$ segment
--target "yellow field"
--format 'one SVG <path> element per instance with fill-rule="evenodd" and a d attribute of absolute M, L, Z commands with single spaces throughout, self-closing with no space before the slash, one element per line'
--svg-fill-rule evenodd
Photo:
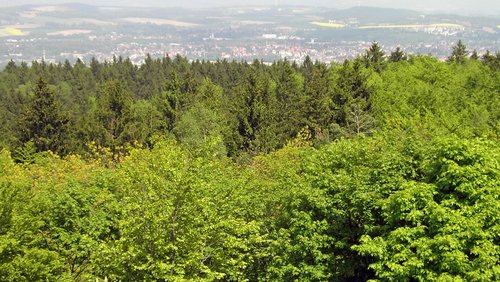
<path fill-rule="evenodd" d="M 334 23 L 326 22 L 318 22 L 314 21 L 316 22 L 310 22 L 311 24 L 323 27 L 341 28 L 345 27 L 345 25 L 343 24 Z"/>
<path fill-rule="evenodd" d="M 378 26 L 360 26 L 359 29 L 383 29 L 400 28 L 416 28 L 423 27 L 423 25 L 382 25 Z"/>
<path fill-rule="evenodd" d="M 10 27 L 6 27 L 8 28 L 4 28 L 0 29 L 0 37 L 15 36 L 22 36 L 26 35 L 26 33 L 19 29 Z"/>
<path fill-rule="evenodd" d="M 435 23 L 437 24 L 433 24 L 430 26 L 441 27 L 463 27 L 463 26 L 459 24 L 443 23 Z"/>
<path fill-rule="evenodd" d="M 499 25 L 496 27 L 500 29 L 500 25 Z"/>
<path fill-rule="evenodd" d="M 459 24 L 443 23 L 435 23 L 437 24 L 425 25 L 416 24 L 404 25 L 388 25 L 368 26 L 360 26 L 359 29 L 385 29 L 406 28 L 414 28 L 435 27 L 463 27 L 463 26 Z"/>

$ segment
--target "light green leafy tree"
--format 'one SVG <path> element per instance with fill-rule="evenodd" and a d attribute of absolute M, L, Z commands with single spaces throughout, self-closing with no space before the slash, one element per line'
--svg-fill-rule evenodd
<path fill-rule="evenodd" d="M 360 245 L 353 248 L 361 253 L 375 259 L 370 265 L 380 280 L 406 280 L 431 281 L 435 280 L 446 281 L 494 281 L 500 278 L 499 256 L 500 252 L 499 239 L 500 221 L 498 217 L 500 190 L 500 169 L 498 145 L 482 141 L 464 141 L 452 139 L 437 143 L 437 148 L 429 154 L 423 164 L 424 178 L 419 181 L 404 181 L 398 191 L 379 201 L 383 223 L 378 232 L 362 236 Z"/>
<path fill-rule="evenodd" d="M 122 216 L 119 221 L 120 236 L 116 241 L 112 241 L 96 255 L 99 262 L 101 277 L 107 277 L 114 280 L 158 280 L 181 281 L 191 280 L 244 279 L 246 270 L 252 262 L 251 238 L 258 239 L 258 226 L 256 222 L 244 220 L 246 213 L 252 213 L 244 207 L 245 195 L 237 179 L 226 174 L 227 170 L 224 165 L 192 156 L 179 146 L 167 141 L 158 141 L 153 150 L 133 150 L 120 169 L 119 197 L 122 204 Z"/>

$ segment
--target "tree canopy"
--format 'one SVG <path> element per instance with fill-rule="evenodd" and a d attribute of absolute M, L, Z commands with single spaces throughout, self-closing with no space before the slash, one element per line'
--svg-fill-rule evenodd
<path fill-rule="evenodd" d="M 500 99 L 499 54 L 486 53 L 471 59 L 458 46 L 448 63 L 428 55 L 407 55 L 399 48 L 386 57 L 376 42 L 366 53 L 355 59 L 329 65 L 307 59 L 301 64 L 284 60 L 268 65 L 257 60 L 251 63 L 220 60 L 216 62 L 192 61 L 182 57 L 148 58 L 140 67 L 121 57 L 109 62 L 47 64 L 34 62 L 30 65 L 11 62 L 0 74 L 0 281 L 403 281 L 500 281 Z"/>

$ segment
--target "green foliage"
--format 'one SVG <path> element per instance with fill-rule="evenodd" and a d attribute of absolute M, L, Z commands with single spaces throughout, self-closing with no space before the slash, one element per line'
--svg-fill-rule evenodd
<path fill-rule="evenodd" d="M 312 137 L 319 143 L 327 142 L 329 138 L 327 128 L 333 118 L 331 93 L 331 83 L 329 79 L 329 75 L 328 70 L 325 65 L 317 63 L 311 67 L 309 74 L 305 76 L 304 87 L 304 100 L 305 105 L 302 110 L 305 117 L 305 124 L 311 131 Z"/>
<path fill-rule="evenodd" d="M 376 130 L 396 122 L 415 129 L 420 123 L 431 134 L 453 133 L 462 136 L 498 136 L 500 131 L 498 121 L 498 54 L 485 53 L 479 61 L 462 59 L 463 44 L 459 42 L 451 56 L 461 63 L 445 64 L 430 56 L 407 56 L 398 48 L 386 58 L 380 45 L 375 41 L 361 58 L 330 66 L 307 59 L 300 65 L 283 60 L 268 66 L 259 61 L 253 63 L 220 61 L 215 62 L 199 61 L 190 62 L 182 57 L 155 59 L 149 56 L 140 67 L 132 65 L 129 59 L 118 57 L 111 62 L 101 63 L 94 59 L 87 67 L 81 60 L 72 66 L 68 61 L 57 65 L 35 62 L 30 67 L 26 64 L 9 63 L 0 75 L 0 145 L 14 152 L 25 149 L 29 136 L 28 122 L 18 122 L 20 116 L 26 116 L 29 108 L 32 116 L 36 116 L 35 108 L 43 103 L 34 102 L 32 90 L 38 83 L 38 76 L 51 83 L 45 89 L 41 87 L 39 92 L 48 92 L 54 101 L 50 109 L 42 110 L 52 114 L 55 125 L 47 125 L 45 134 L 33 142 L 38 151 L 47 150 L 48 142 L 55 144 L 50 149 L 61 155 L 72 153 L 92 155 L 90 142 L 101 148 L 110 148 L 116 155 L 124 155 L 130 146 L 151 146 L 153 136 L 176 136 L 179 142 L 198 146 L 200 139 L 198 124 L 204 117 L 194 114 L 200 112 L 207 117 L 204 128 L 213 127 L 210 139 L 221 144 L 221 152 L 238 160 L 281 148 L 307 126 L 311 131 L 315 145 L 319 146 L 341 137 L 350 137 L 360 134 L 371 134 Z M 203 93 L 218 93 L 215 97 L 202 98 Z M 65 124 L 62 128 L 56 120 Z"/>
<path fill-rule="evenodd" d="M 194 152 L 198 151 L 199 155 L 207 153 L 216 156 L 223 156 L 227 155 L 226 149 L 223 140 L 223 135 L 228 133 L 224 118 L 222 108 L 222 89 L 214 84 L 210 81 L 206 80 L 197 91 L 195 101 L 193 101 L 193 105 L 180 116 L 174 129 L 177 139 L 190 150 Z M 214 149 L 210 153 L 210 148 Z"/>
<path fill-rule="evenodd" d="M 334 122 L 332 127 L 332 137 L 351 136 L 370 131 L 376 125 L 372 113 L 372 98 L 374 90 L 379 88 L 379 76 L 372 69 L 363 67 L 359 61 L 352 62 L 346 61 L 341 65 L 332 70 L 334 77 L 335 83 L 333 87 L 333 98 L 334 108 L 336 112 Z"/>
<path fill-rule="evenodd" d="M 276 123 L 276 99 L 274 89 L 274 83 L 261 71 L 262 65 L 257 61 L 252 66 L 252 68 L 244 81 L 244 85 L 236 87 L 235 91 L 238 95 L 231 106 L 231 114 L 233 117 L 232 121 L 233 141 L 229 145 L 230 150 L 249 152 L 268 152 L 277 146 L 277 140 L 275 139 Z"/>
<path fill-rule="evenodd" d="M 45 81 L 40 78 L 38 81 L 34 90 L 34 96 L 19 122 L 19 138 L 21 143 L 32 142 L 36 152 L 49 151 L 63 155 L 67 153 L 68 149 L 66 145 L 67 141 L 67 126 L 68 122 L 61 110 L 60 102 L 58 102 L 54 92 L 49 88 Z"/>
<path fill-rule="evenodd" d="M 484 64 L 488 66 L 493 70 L 497 71 L 500 70 L 500 52 L 498 52 L 497 51 L 496 56 L 490 53 L 490 51 L 488 51 L 482 56 L 482 60 Z"/>
<path fill-rule="evenodd" d="M 45 64 L 33 61 L 33 65 L 9 63 L 0 76 L 0 264 L 0 281 L 298 281 L 432 281 L 436 280 L 495 281 L 500 279 L 499 217 L 500 157 L 500 83 L 497 56 L 488 52 L 479 60 L 464 59 L 458 45 L 451 64 L 429 56 L 405 55 L 399 48 L 387 57 L 375 42 L 362 58 L 328 66 L 307 58 L 301 65 L 282 60 L 269 66 L 260 62 L 190 61 L 181 57 L 156 59 L 149 57 L 139 68 L 120 56 L 109 62 Z"/>
<path fill-rule="evenodd" d="M 400 47 L 397 47 L 395 51 L 391 52 L 391 53 L 388 59 L 390 60 L 388 61 L 395 62 L 406 61 L 408 58 L 408 56 L 402 51 Z"/>
<path fill-rule="evenodd" d="M 429 57 L 412 57 L 409 64 L 405 63 L 390 65 L 386 71 L 381 75 L 382 82 L 372 100 L 376 120 L 384 127 L 398 127 L 413 131 L 425 131 L 432 136 L 454 134 L 463 137 L 496 135 L 495 125 L 498 120 L 498 107 L 499 99 L 496 79 L 498 74 L 489 72 L 486 68 L 476 62 L 470 62 L 466 64 L 441 64 Z"/>
<path fill-rule="evenodd" d="M 160 141 L 152 151 L 136 150 L 125 161 L 120 171 L 119 195 L 123 206 L 123 216 L 119 219 L 120 237 L 108 245 L 100 254 L 102 276 L 106 275 L 112 279 L 127 280 L 188 280 L 241 279 L 245 269 L 251 261 L 249 250 L 252 238 L 257 235 L 258 227 L 257 223 L 245 221 L 244 212 L 253 212 L 242 208 L 244 194 L 237 180 L 229 178 L 231 172 L 221 163 L 204 162 L 200 159 L 192 158 L 188 153 L 172 143 Z"/>
<path fill-rule="evenodd" d="M 456 46 L 453 47 L 452 53 L 448 58 L 448 62 L 453 63 L 464 64 L 467 59 L 467 57 L 469 53 L 466 48 L 466 46 L 461 42 L 463 41 L 459 40 Z"/>
<path fill-rule="evenodd" d="M 92 164 L 87 164 L 75 157 L 70 157 L 63 161 L 51 155 L 38 158 L 36 162 L 28 167 L 21 168 L 2 158 L 2 164 L 8 173 L 0 176 L 0 192 L 3 196 L 1 219 L 3 223 L 0 235 L 1 254 L 0 267 L 0 275 L 3 281 L 43 281 L 50 280 L 73 281 L 84 281 L 92 277 L 91 254 L 96 251 L 99 244 L 111 234 L 113 211 L 110 207 L 113 197 L 108 191 L 97 185 L 91 178 L 98 174 L 100 169 Z"/>
<path fill-rule="evenodd" d="M 281 62 L 276 62 L 273 67 L 271 75 L 273 80 L 276 84 L 275 92 L 276 100 L 276 136 L 278 147 L 282 147 L 286 142 L 295 137 L 298 133 L 305 125 L 305 115 L 304 110 L 307 105 L 306 102 L 306 97 L 303 92 L 304 86 L 304 78 L 295 71 L 288 61 L 283 61 Z"/>
<path fill-rule="evenodd" d="M 366 53 L 362 59 L 367 67 L 371 67 L 377 72 L 381 72 L 385 66 L 385 53 L 378 44 L 378 42 L 373 42 L 369 49 L 366 52 Z M 396 54 L 400 57 L 399 59 L 403 58 L 404 57 L 399 55 L 401 54 Z"/>
<path fill-rule="evenodd" d="M 441 280 L 447 279 L 469 281 L 491 281 L 498 280 L 500 276 L 499 259 L 500 249 L 498 245 L 500 223 L 495 212 L 500 207 L 498 199 L 500 195 L 499 184 L 500 167 L 498 146 L 485 141 L 460 141 L 451 139 L 438 144 L 436 149 L 430 152 L 429 159 L 422 162 L 424 175 L 422 181 L 407 181 L 394 193 L 387 198 L 379 201 L 383 223 L 381 233 L 376 232 L 362 236 L 360 245 L 354 248 L 364 255 L 372 256 L 375 260 L 370 265 L 380 279 L 399 280 L 416 279 L 420 281 Z"/>
<path fill-rule="evenodd" d="M 119 153 L 125 144 L 133 142 L 132 133 L 127 130 L 131 129 L 132 101 L 131 93 L 124 87 L 123 83 L 116 81 L 108 81 L 102 88 L 101 92 L 97 99 L 96 104 L 93 109 L 92 117 L 96 121 L 90 121 L 98 126 L 90 128 L 91 140 L 96 142 L 98 146 L 107 147 L 111 149 L 113 153 Z"/>

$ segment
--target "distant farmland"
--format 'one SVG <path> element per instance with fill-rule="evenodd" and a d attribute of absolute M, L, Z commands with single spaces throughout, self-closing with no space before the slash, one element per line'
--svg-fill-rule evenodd
<path fill-rule="evenodd" d="M 52 36 L 59 36 L 57 35 L 67 36 L 83 34 L 87 34 L 92 32 L 92 30 L 73 29 L 67 29 L 69 30 L 64 30 L 53 32 L 47 33 L 47 35 Z"/>
<path fill-rule="evenodd" d="M 11 27 L 6 27 L 8 28 L 4 28 L 0 29 L 0 37 L 15 36 L 23 36 L 28 34 L 20 29 Z"/>
<path fill-rule="evenodd" d="M 186 22 L 167 19 L 155 18 L 139 18 L 131 17 L 127 18 L 122 19 L 130 23 L 145 24 L 164 25 L 168 25 L 178 27 L 196 27 L 200 25 L 197 25 L 199 24 Z"/>
<path fill-rule="evenodd" d="M 347 25 L 343 24 L 327 22 L 319 22 L 313 21 L 315 22 L 311 22 L 311 24 L 323 27 L 341 28 L 343 28 Z"/>
<path fill-rule="evenodd" d="M 360 29 L 392 29 L 403 28 L 401 29 L 410 28 L 418 28 L 439 27 L 444 27 L 459 28 L 463 28 L 463 26 L 458 24 L 444 23 L 437 23 L 428 25 L 417 24 L 397 25 L 370 25 L 357 27 Z"/>
<path fill-rule="evenodd" d="M 435 23 L 433 24 L 397 24 L 391 25 L 393 24 L 383 25 L 372 25 L 352 26 L 352 28 L 357 29 L 403 29 L 426 28 L 438 27 L 457 28 L 463 28 L 464 26 L 459 24 L 447 23 Z M 324 22 L 314 21 L 309 23 L 321 27 L 340 28 L 345 28 L 349 25 L 339 23 L 331 22 Z"/>

